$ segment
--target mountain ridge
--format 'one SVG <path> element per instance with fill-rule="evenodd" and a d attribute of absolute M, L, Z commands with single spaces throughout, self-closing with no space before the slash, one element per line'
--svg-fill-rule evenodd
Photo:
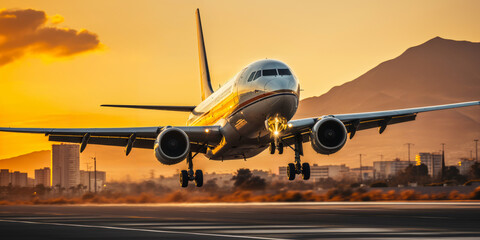
<path fill-rule="evenodd" d="M 395 58 L 385 61 L 353 80 L 332 88 L 326 93 L 319 96 L 307 98 L 301 101 L 295 118 L 301 118 L 337 114 L 398 109 L 480 100 L 480 43 L 452 40 L 436 37 L 416 46 L 409 48 Z M 390 126 L 380 137 L 376 129 L 361 131 L 353 139 L 348 141 L 344 148 L 336 154 L 321 158 L 326 159 L 326 164 L 348 161 L 354 162 L 360 152 L 369 155 L 374 159 L 381 154 L 386 156 L 386 160 L 396 157 L 406 159 L 406 148 L 403 143 L 410 142 L 416 143 L 411 154 L 422 151 L 438 151 L 441 142 L 447 144 L 446 152 L 447 162 L 451 164 L 457 162 L 458 157 L 469 157 L 469 151 L 474 150 L 473 139 L 480 138 L 480 107 L 474 107 L 463 108 L 419 114 L 416 121 Z M 366 162 L 373 161 L 366 157 Z M 316 154 L 311 152 L 307 154 Z"/>
<path fill-rule="evenodd" d="M 433 105 L 451 103 L 457 101 L 470 101 L 479 100 L 478 93 L 480 89 L 478 82 L 480 78 L 479 64 L 480 62 L 480 43 L 450 40 L 437 37 L 424 42 L 425 43 L 409 48 L 395 58 L 383 62 L 355 79 L 333 87 L 326 93 L 319 96 L 311 97 L 302 100 L 297 113 L 296 118 L 309 116 L 310 114 L 304 112 L 302 108 L 311 107 L 309 104 L 318 100 L 327 101 L 336 96 L 337 100 L 342 104 L 349 99 L 348 95 L 352 95 L 349 88 L 355 88 L 356 91 L 362 91 L 363 95 L 379 93 L 379 86 L 386 85 L 386 87 L 380 89 L 380 93 L 396 99 L 402 99 L 408 96 L 408 92 L 403 91 L 405 86 L 425 90 L 427 83 L 430 83 L 429 89 L 430 93 L 426 96 L 430 98 L 429 102 L 425 99 L 419 102 Z M 445 87 L 455 78 L 462 78 L 463 84 L 470 85 L 466 90 L 463 86 L 453 86 Z M 351 103 L 357 106 L 362 106 L 361 102 L 366 101 L 363 99 L 357 99 Z M 455 67 L 461 70 L 452 71 L 451 65 L 453 60 L 458 61 Z M 416 107 L 403 104 L 392 104 L 392 107 Z M 347 113 L 339 109 L 340 112 L 329 112 L 324 114 Z M 408 76 L 401 79 L 395 78 L 396 75 Z M 367 108 L 360 108 L 360 111 L 368 111 Z M 409 73 L 405 73 L 405 68 L 410 69 Z M 316 114 L 321 113 L 318 111 L 311 113 Z M 388 110 L 386 109 L 374 108 L 380 110 Z M 460 64 L 458 64 L 459 59 L 462 59 Z M 447 73 L 448 78 L 444 78 Z M 396 65 L 401 64 L 400 68 Z"/>

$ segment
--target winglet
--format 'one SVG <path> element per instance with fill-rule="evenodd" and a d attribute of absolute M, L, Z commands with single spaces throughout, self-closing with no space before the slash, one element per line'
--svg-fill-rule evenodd
<path fill-rule="evenodd" d="M 213 93 L 213 89 L 211 85 L 211 81 L 206 53 L 202 27 L 199 9 L 197 7 L 196 11 L 197 27 L 197 35 L 199 55 L 200 73 L 201 78 L 201 82 L 202 100 L 204 100 Z"/>

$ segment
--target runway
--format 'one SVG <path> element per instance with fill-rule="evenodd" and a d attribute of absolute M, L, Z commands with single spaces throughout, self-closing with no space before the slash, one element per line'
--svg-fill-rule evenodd
<path fill-rule="evenodd" d="M 387 202 L 383 203 L 373 202 L 362 203 L 340 202 L 328 202 L 326 203 L 284 203 L 208 204 L 147 204 L 125 205 L 64 205 L 0 206 L 0 235 L 2 239 L 141 239 L 263 239 L 267 240 L 292 239 L 350 239 L 354 238 L 375 239 L 408 239 L 412 238 L 429 239 L 480 239 L 480 202 Z"/>

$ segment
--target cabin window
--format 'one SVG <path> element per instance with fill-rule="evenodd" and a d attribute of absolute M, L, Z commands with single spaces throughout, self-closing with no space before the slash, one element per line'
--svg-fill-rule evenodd
<path fill-rule="evenodd" d="M 263 71 L 263 76 L 276 76 L 277 74 L 277 70 L 275 69 L 266 69 L 264 70 Z"/>
<path fill-rule="evenodd" d="M 292 75 L 289 69 L 278 69 L 278 71 L 279 75 L 283 76 L 284 75 Z"/>
<path fill-rule="evenodd" d="M 252 81 L 254 77 L 256 72 L 255 71 L 251 73 L 248 79 L 248 82 Z"/>
<path fill-rule="evenodd" d="M 255 80 L 260 77 L 261 77 L 261 70 L 257 71 L 255 76 L 254 79 Z"/>

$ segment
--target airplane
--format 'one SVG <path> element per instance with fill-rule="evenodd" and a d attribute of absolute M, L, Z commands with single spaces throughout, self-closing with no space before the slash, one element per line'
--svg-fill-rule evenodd
<path fill-rule="evenodd" d="M 214 92 L 212 87 L 199 9 L 196 9 L 196 16 L 202 102 L 196 106 L 111 105 L 113 104 L 100 105 L 104 107 L 113 107 L 190 112 L 186 126 L 163 126 L 120 128 L 0 128 L 0 132 L 41 133 L 48 136 L 48 141 L 67 142 L 80 144 L 80 152 L 83 152 L 88 144 L 124 146 L 127 157 L 133 148 L 153 149 L 156 159 L 161 163 L 167 165 L 177 164 L 186 159 L 187 169 L 180 172 L 179 180 L 182 187 L 187 187 L 190 181 L 194 181 L 197 188 L 203 185 L 203 170 L 194 171 L 193 160 L 199 153 L 204 154 L 208 159 L 221 161 L 252 158 L 268 148 L 271 154 L 282 154 L 285 148 L 291 148 L 295 152 L 294 162 L 287 165 L 287 176 L 289 180 L 294 180 L 296 176 L 301 174 L 304 180 L 310 179 L 310 167 L 308 163 L 302 163 L 303 143 L 310 142 L 313 149 L 318 153 L 326 155 L 332 154 L 342 149 L 348 138 L 352 139 L 358 131 L 378 127 L 379 134 L 383 133 L 388 125 L 396 124 L 415 120 L 418 113 L 469 106 L 480 105 L 480 101 L 475 101 L 415 108 L 347 114 L 339 114 L 292 120 L 299 104 L 300 88 L 299 81 L 289 66 L 281 61 L 267 59 L 254 62 L 246 66 L 228 82 Z"/>

